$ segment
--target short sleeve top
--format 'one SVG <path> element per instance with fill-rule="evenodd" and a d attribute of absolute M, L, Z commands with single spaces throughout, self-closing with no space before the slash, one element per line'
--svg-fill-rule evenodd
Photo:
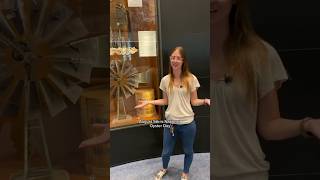
<path fill-rule="evenodd" d="M 178 87 L 174 86 L 171 92 L 169 89 L 170 75 L 167 75 L 162 78 L 160 84 L 159 88 L 164 92 L 165 92 L 168 98 L 168 106 L 165 112 L 165 118 L 170 121 L 174 124 L 187 124 L 191 123 L 194 119 L 194 113 L 191 106 L 191 92 L 195 91 L 200 85 L 198 79 L 192 74 L 190 79 L 190 93 L 188 93 L 187 88 L 183 86 Z"/>
<path fill-rule="evenodd" d="M 269 168 L 269 163 L 265 160 L 265 156 L 260 146 L 259 140 L 256 132 L 256 128 L 258 113 L 257 108 L 250 108 L 248 100 L 241 90 L 241 82 L 235 80 L 232 82 L 227 84 L 221 81 L 214 81 L 212 87 L 212 93 L 214 104 L 211 116 L 213 123 L 211 123 L 211 141 L 212 139 L 211 150 L 213 153 L 212 164 L 213 172 L 215 177 L 225 177 L 244 174 L 267 172 Z M 267 93 L 272 91 L 275 87 L 275 82 L 281 82 L 287 79 L 287 74 L 279 55 L 275 49 L 269 44 L 264 42 L 267 50 L 267 62 L 256 64 L 253 66 L 256 79 L 256 83 L 257 99 L 264 97 Z"/>

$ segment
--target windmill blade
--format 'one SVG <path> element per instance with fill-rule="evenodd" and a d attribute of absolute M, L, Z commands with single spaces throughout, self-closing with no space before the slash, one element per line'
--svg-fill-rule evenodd
<path fill-rule="evenodd" d="M 52 42 L 51 46 L 55 48 L 56 47 L 62 46 L 71 42 L 79 39 L 85 36 L 89 33 L 87 29 L 82 22 L 80 18 L 72 18 L 65 26 L 64 31 L 57 33 L 53 36 L 51 36 L 55 39 L 50 38 L 52 39 L 51 44 Z"/>
<path fill-rule="evenodd" d="M 44 102 L 45 102 L 48 108 L 50 115 L 53 116 L 57 115 L 60 112 L 66 108 L 66 105 L 63 98 L 46 82 L 45 81 L 41 81 L 39 84 L 41 93 L 43 98 L 44 98 Z"/>
<path fill-rule="evenodd" d="M 140 79 L 140 74 L 137 70 L 135 73 L 130 76 L 129 75 L 129 79 L 134 79 L 135 81 L 140 82 L 139 77 Z"/>
<path fill-rule="evenodd" d="M 117 72 L 116 74 L 116 69 L 115 64 L 111 64 L 110 72 L 111 70 L 110 74 L 114 75 L 113 76 L 113 77 L 116 76 Z"/>
<path fill-rule="evenodd" d="M 74 56 L 66 57 L 68 56 L 58 55 L 51 55 L 53 56 L 49 56 L 45 57 L 51 59 L 48 61 L 55 63 L 68 63 L 77 64 L 88 65 L 92 65 L 91 60 L 92 59 L 79 57 Z"/>
<path fill-rule="evenodd" d="M 124 85 L 124 87 L 128 92 L 129 90 L 130 96 L 135 93 L 135 89 L 128 86 L 129 85 Z"/>
<path fill-rule="evenodd" d="M 11 40 L 1 34 L 0 35 L 0 43 L 3 44 L 3 45 L 8 47 L 12 45 L 10 44 L 13 44 Z"/>
<path fill-rule="evenodd" d="M 116 79 L 116 75 L 112 72 L 110 72 L 110 79 L 112 79 L 112 82 L 115 77 Z"/>
<path fill-rule="evenodd" d="M 69 47 L 75 49 L 80 53 L 81 57 L 93 58 L 92 59 L 92 61 L 95 62 L 98 57 L 99 53 L 99 47 L 100 47 L 99 43 L 100 37 L 95 37 L 93 38 L 88 38 L 77 41 L 75 41 L 69 44 Z"/>
<path fill-rule="evenodd" d="M 70 76 L 77 79 L 82 81 L 88 83 L 90 82 L 91 72 L 92 66 L 91 65 L 77 64 L 77 69 L 76 69 L 68 63 L 56 63 L 53 68 L 58 71 Z"/>
<path fill-rule="evenodd" d="M 138 88 L 139 86 L 139 82 L 137 81 L 131 81 L 133 80 L 130 81 L 128 80 L 127 84 L 135 88 Z"/>
<path fill-rule="evenodd" d="M 69 45 L 56 48 L 48 57 L 52 59 L 55 62 L 71 62 L 83 64 L 94 64 L 98 61 L 98 57 L 99 51 L 98 53 L 99 46 L 96 40 L 93 40 L 97 38 L 89 38 L 91 39 L 87 39 L 69 44 Z"/>
<path fill-rule="evenodd" d="M 139 77 L 137 75 L 139 74 L 135 73 L 137 74 L 132 74 L 129 76 L 128 77 L 128 82 L 130 79 L 130 82 L 135 82 L 139 83 Z"/>
<path fill-rule="evenodd" d="M 0 114 L 2 114 L 5 109 L 6 105 L 8 105 L 8 103 L 10 99 L 14 93 L 18 84 L 19 81 L 13 78 L 12 78 L 11 82 L 7 85 L 7 88 L 2 92 L 4 93 L 0 95 Z"/>
<path fill-rule="evenodd" d="M 121 65 L 121 71 L 120 69 L 119 73 L 124 74 L 125 67 L 126 68 L 128 68 L 126 61 L 122 60 L 124 61 L 120 61 L 122 62 Z"/>
<path fill-rule="evenodd" d="M 46 41 L 50 41 L 55 38 L 56 34 L 62 31 L 66 25 L 69 21 L 73 14 L 73 11 L 62 4 L 60 3 L 56 3 L 54 4 L 55 6 L 51 9 L 51 13 L 47 15 L 48 16 L 43 32 L 43 36 Z M 41 24 L 37 27 L 41 28 L 42 24 Z M 43 15 L 45 13 L 44 11 L 43 14 L 41 14 L 45 17 L 45 15 Z M 40 24 L 42 20 L 41 19 Z"/>
<path fill-rule="evenodd" d="M 123 87 L 124 86 L 119 86 L 119 96 L 121 97 L 125 97 L 125 91 Z"/>
<path fill-rule="evenodd" d="M 35 35 L 39 37 L 43 34 L 46 24 L 45 23 L 48 19 L 48 9 L 50 5 L 52 5 L 53 0 L 42 0 L 41 3 L 41 8 L 39 17 L 37 26 L 36 27 L 35 31 Z"/>
<path fill-rule="evenodd" d="M 123 75 L 128 75 L 132 70 L 133 72 L 134 67 L 132 66 L 128 66 L 130 67 L 127 67 L 123 73 Z"/>
<path fill-rule="evenodd" d="M 122 64 L 122 62 L 120 61 L 115 61 L 115 71 L 118 76 L 120 72 L 121 72 L 120 67 Z"/>
<path fill-rule="evenodd" d="M 113 86 L 110 92 L 111 95 L 115 97 L 117 96 L 116 93 L 117 92 L 118 92 L 119 87 L 117 86 Z"/>
<path fill-rule="evenodd" d="M 13 27 L 11 23 L 9 22 L 8 21 L 4 14 L 3 14 L 1 10 L 0 11 L 0 23 L 3 27 L 1 28 L 5 28 L 1 30 L 4 31 L 5 31 L 9 32 L 10 36 L 14 38 L 16 38 L 17 34 L 17 30 Z"/>
<path fill-rule="evenodd" d="M 72 58 L 76 59 L 82 57 L 80 53 L 81 53 L 79 49 L 75 47 L 71 46 L 64 46 L 62 47 L 56 48 L 52 53 L 47 56 L 50 58 L 57 58 L 61 59 L 65 58 L 72 59 Z"/>
<path fill-rule="evenodd" d="M 126 90 L 125 86 L 123 86 L 124 90 L 125 97 L 126 99 L 132 95 L 128 90 Z"/>
<path fill-rule="evenodd" d="M 65 78 L 60 75 L 56 74 L 49 74 L 48 78 L 66 97 L 74 104 L 76 103 L 80 96 L 83 90 L 80 86 L 73 82 Z"/>
<path fill-rule="evenodd" d="M 21 54 L 23 54 L 23 50 L 19 47 L 11 40 L 1 34 L 0 35 L 0 42 L 4 44 L 5 46 L 10 47 L 17 51 Z"/>
<path fill-rule="evenodd" d="M 110 82 L 110 88 L 115 87 L 113 86 L 117 85 L 116 81 L 113 80 L 113 78 Z"/>
<path fill-rule="evenodd" d="M 32 32 L 31 22 L 31 18 L 32 4 L 31 0 L 18 0 L 18 12 L 19 12 L 23 27 L 24 33 L 25 35 L 30 36 Z"/>

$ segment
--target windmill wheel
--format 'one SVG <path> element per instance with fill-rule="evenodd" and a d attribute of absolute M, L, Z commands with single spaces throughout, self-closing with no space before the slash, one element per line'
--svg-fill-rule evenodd
<path fill-rule="evenodd" d="M 1 30 L 0 37 L 0 66 L 3 70 L 0 75 L 0 84 L 5 86 L 0 86 L 0 112 L 6 112 L 6 107 L 18 102 L 19 96 L 23 95 L 23 92 L 18 92 L 26 81 L 26 77 L 28 77 L 27 83 L 31 83 L 30 89 L 29 100 L 34 100 L 38 99 L 37 102 L 30 102 L 31 106 L 41 107 L 40 103 L 45 104 L 51 116 L 54 116 L 63 110 L 67 107 L 67 100 L 72 103 L 76 103 L 81 94 L 82 88 L 78 85 L 82 82 L 89 83 L 93 63 L 97 60 L 93 52 L 97 42 L 94 38 L 85 38 L 89 33 L 80 18 L 76 16 L 73 11 L 58 1 L 48 0 L 20 0 L 6 1 L 2 0 L 0 3 L 0 26 Z"/>
<path fill-rule="evenodd" d="M 111 94 L 117 101 L 117 119 L 127 119 L 128 117 L 125 111 L 124 99 L 126 99 L 135 93 L 135 92 L 139 85 L 138 77 L 139 73 L 133 65 L 127 60 L 113 60 L 110 64 L 110 80 L 111 84 L 110 88 L 111 90 Z"/>

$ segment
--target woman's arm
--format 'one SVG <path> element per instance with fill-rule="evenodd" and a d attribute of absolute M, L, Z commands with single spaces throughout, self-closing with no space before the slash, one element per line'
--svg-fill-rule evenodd
<path fill-rule="evenodd" d="M 161 99 L 154 100 L 140 101 L 138 105 L 134 107 L 137 108 L 141 108 L 148 104 L 158 105 L 162 106 L 160 105 L 167 105 L 168 103 L 168 98 L 166 93 L 164 91 L 163 94 L 163 98 Z"/>
<path fill-rule="evenodd" d="M 274 89 L 259 100 L 258 105 L 258 116 L 257 129 L 259 133 L 264 139 L 269 140 L 280 140 L 289 138 L 294 137 L 300 135 L 302 131 L 306 131 L 312 133 L 320 139 L 320 120 L 311 119 L 293 120 L 282 118 L 280 116 L 277 93 L 275 89 Z"/>
<path fill-rule="evenodd" d="M 194 106 L 209 105 L 210 107 L 210 99 L 205 99 L 207 98 L 203 99 L 198 99 L 197 93 L 197 89 L 192 92 L 191 93 L 191 105 Z"/>
<path fill-rule="evenodd" d="M 110 134 L 108 133 L 102 133 L 101 135 L 88 139 L 85 140 L 80 143 L 79 148 L 89 147 L 101 144 L 107 143 L 110 138 Z"/>
<path fill-rule="evenodd" d="M 161 106 L 169 104 L 168 103 L 168 98 L 166 93 L 164 91 L 163 94 L 163 98 L 162 99 L 152 100 L 149 102 L 150 104 L 157 105 Z"/>

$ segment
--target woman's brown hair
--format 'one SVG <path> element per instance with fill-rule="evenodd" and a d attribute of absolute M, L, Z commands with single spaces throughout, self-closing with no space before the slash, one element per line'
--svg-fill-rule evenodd
<path fill-rule="evenodd" d="M 231 10 L 229 17 L 229 23 L 230 31 L 229 36 L 225 45 L 226 53 L 225 51 L 228 68 L 228 72 L 231 76 L 239 78 L 243 82 L 247 95 L 247 97 L 252 104 L 256 104 L 257 92 L 256 88 L 257 88 L 256 74 L 254 70 L 254 64 L 262 62 L 254 62 L 257 61 L 266 61 L 266 49 L 261 38 L 256 34 L 251 23 L 249 15 L 249 7 L 248 0 L 236 0 Z"/>
<path fill-rule="evenodd" d="M 187 88 L 187 92 L 190 93 L 191 89 L 190 84 L 190 80 L 191 74 L 189 70 L 188 60 L 187 60 L 185 52 L 183 47 L 179 46 L 173 49 L 170 54 L 171 55 L 176 51 L 178 51 L 181 56 L 181 57 L 183 60 L 183 62 L 181 72 L 181 77 L 182 85 Z M 174 82 L 174 78 L 173 71 L 171 65 L 171 63 L 169 63 L 169 73 L 170 77 L 169 86 L 169 90 L 172 91 Z"/>

